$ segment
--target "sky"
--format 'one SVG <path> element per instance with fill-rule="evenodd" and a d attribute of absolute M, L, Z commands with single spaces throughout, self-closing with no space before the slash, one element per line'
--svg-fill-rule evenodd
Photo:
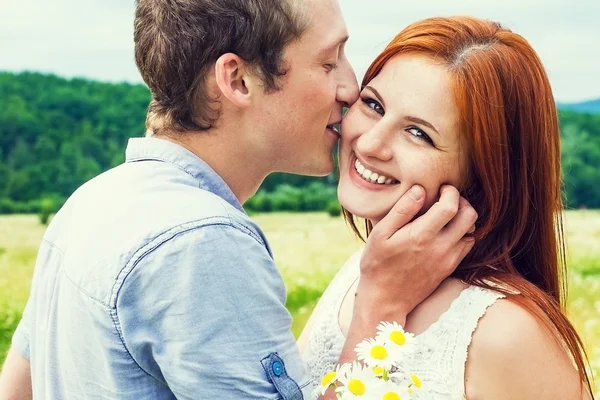
<path fill-rule="evenodd" d="M 396 0 L 339 0 L 351 35 L 347 48 L 348 56 L 360 79 L 372 60 L 401 29 L 412 22 L 431 16 L 456 15 L 471 15 L 497 21 L 528 39 L 541 58 L 548 71 L 556 99 L 560 102 L 579 102 L 600 97 L 600 0 Z M 82 77 L 113 82 L 126 81 L 135 83 L 142 81 L 133 61 L 133 26 L 134 0 L 0 0 L 0 70 L 17 71 L 27 70 L 53 73 L 66 77 Z"/>

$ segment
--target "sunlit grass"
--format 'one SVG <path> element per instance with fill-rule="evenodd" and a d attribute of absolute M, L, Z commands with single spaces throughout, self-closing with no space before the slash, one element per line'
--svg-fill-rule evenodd
<path fill-rule="evenodd" d="M 1 216 L 0 221 L 0 360 L 3 360 L 14 330 L 18 323 L 29 293 L 34 263 L 38 247 L 45 227 L 40 224 L 37 216 Z"/>
<path fill-rule="evenodd" d="M 566 235 L 567 239 L 567 264 L 570 268 L 569 281 L 569 316 L 585 343 L 596 384 L 596 397 L 600 399 L 600 263 L 600 211 L 582 211 L 567 213 Z"/>
<path fill-rule="evenodd" d="M 253 217 L 266 233 L 273 250 L 277 264 L 283 275 L 288 291 L 288 306 L 294 317 L 294 334 L 299 334 L 319 297 L 333 276 L 351 254 L 360 249 L 362 244 L 351 233 L 342 218 L 332 218 L 324 213 L 292 214 L 259 214 Z M 567 213 L 566 231 L 568 240 L 569 290 L 569 315 L 586 344 L 595 377 L 600 375 L 600 211 L 577 211 Z M 28 295 L 37 250 L 45 227 L 40 224 L 37 216 L 0 216 L 0 359 L 3 359 L 13 331 L 16 327 Z"/>

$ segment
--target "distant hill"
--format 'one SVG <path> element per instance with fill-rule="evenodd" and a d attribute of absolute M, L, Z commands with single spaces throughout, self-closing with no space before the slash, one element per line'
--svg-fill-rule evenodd
<path fill-rule="evenodd" d="M 559 109 L 564 110 L 570 110 L 579 112 L 588 113 L 600 114 L 600 98 L 597 99 L 578 103 L 558 103 L 557 105 Z"/>
<path fill-rule="evenodd" d="M 26 72 L 17 74 L 0 71 L 0 213 L 36 213 L 48 204 L 58 205 L 83 183 L 104 171 L 123 162 L 125 148 L 129 138 L 143 136 L 145 129 L 144 122 L 150 94 L 145 85 L 124 83 L 105 83 L 84 79 L 67 79 L 52 75 Z M 569 207 L 600 208 L 600 99 L 579 104 L 557 104 L 563 111 L 559 114 L 561 123 L 564 184 Z M 309 209 L 307 204 L 324 204 L 328 196 L 335 197 L 335 189 L 309 185 L 318 180 L 333 187 L 337 174 L 333 173 L 327 178 L 313 178 L 295 175 L 275 174 L 268 177 L 260 188 L 274 197 L 259 197 L 254 202 L 254 210 L 278 209 Z"/>

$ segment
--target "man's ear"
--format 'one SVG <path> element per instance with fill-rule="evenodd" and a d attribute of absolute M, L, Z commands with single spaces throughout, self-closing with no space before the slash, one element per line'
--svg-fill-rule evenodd
<path fill-rule="evenodd" d="M 253 90 L 256 90 L 257 86 L 255 83 L 256 78 L 250 72 L 247 63 L 234 53 L 226 53 L 219 57 L 215 64 L 215 71 L 216 83 L 224 97 L 225 97 L 232 103 L 239 107 L 244 108 L 248 107 L 251 103 L 250 98 Z"/>

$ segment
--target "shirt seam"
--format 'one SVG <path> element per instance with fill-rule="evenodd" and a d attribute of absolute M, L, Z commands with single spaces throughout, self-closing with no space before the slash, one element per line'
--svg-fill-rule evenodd
<path fill-rule="evenodd" d="M 139 156 L 141 157 L 130 158 L 126 160 L 126 162 L 130 162 L 153 161 L 157 161 L 167 163 L 175 166 L 179 169 L 191 176 L 194 179 L 199 182 L 199 179 L 190 171 L 180 164 L 175 162 L 174 161 L 159 157 L 155 156 L 150 156 L 152 157 L 144 156 L 146 157 Z"/>
<path fill-rule="evenodd" d="M 28 328 L 26 333 L 23 329 L 17 329 L 16 332 L 18 332 L 25 341 L 29 352 L 31 335 L 29 331 L 29 329 Z M 42 242 L 44 242 L 50 246 L 52 248 L 58 251 L 62 259 L 63 257 L 64 259 L 64 251 L 62 251 L 59 247 L 49 240 L 44 236 L 43 238 L 42 236 Z"/>
<path fill-rule="evenodd" d="M 97 303 L 106 309 L 110 309 L 109 305 L 107 304 L 90 293 L 83 288 L 72 279 L 64 268 L 63 268 L 61 263 L 59 267 L 58 273 L 63 275 L 75 288 L 79 292 L 85 295 L 89 299 Z M 59 247 L 54 243 L 45 237 L 41 240 L 46 243 L 51 247 L 59 252 L 61 257 L 64 258 L 66 253 Z"/>
<path fill-rule="evenodd" d="M 228 226 L 248 235 L 264 247 L 264 243 L 260 239 L 254 232 L 244 225 L 238 222 L 222 216 L 213 216 L 181 224 L 164 231 L 153 239 L 135 251 L 129 260 L 119 272 L 114 283 L 112 288 L 108 306 L 112 309 L 116 308 L 116 304 L 118 293 L 127 277 L 144 257 L 151 253 L 163 244 L 179 235 L 198 229 L 214 226 Z"/>
<path fill-rule="evenodd" d="M 156 380 L 167 386 L 169 385 L 163 380 L 153 375 L 142 367 L 132 355 L 123 338 L 122 331 L 120 325 L 118 321 L 118 317 L 116 309 L 109 309 L 109 313 L 115 329 L 119 337 L 119 341 L 121 346 L 122 346 L 124 351 L 127 355 L 138 368 L 144 373 L 151 378 Z"/>
<path fill-rule="evenodd" d="M 267 249 L 267 246 L 263 239 L 260 235 L 257 235 L 255 231 L 234 219 L 231 214 L 229 208 L 231 206 L 228 202 L 221 198 L 222 197 L 217 196 L 220 203 L 223 208 L 223 210 L 227 215 L 232 226 L 236 226 L 240 230 L 252 237 L 260 244 Z"/>
<path fill-rule="evenodd" d="M 224 199 L 208 190 L 205 189 L 202 185 L 202 181 L 191 171 L 182 165 L 178 163 L 168 159 L 155 156 L 150 157 L 138 157 L 127 159 L 126 162 L 132 162 L 155 161 L 162 162 L 176 166 L 179 169 L 187 174 L 195 180 L 198 184 L 199 188 L 213 194 L 218 197 L 222 202 Z M 228 211 L 226 210 L 227 214 L 231 217 Z M 225 203 L 229 204 L 228 202 Z"/>
<path fill-rule="evenodd" d="M 255 237 L 249 229 L 239 222 L 228 219 L 222 216 L 217 217 L 210 217 L 199 220 L 186 223 L 172 228 L 164 232 L 145 245 L 137 250 L 119 273 L 112 289 L 109 308 L 110 315 L 122 346 L 129 357 L 138 367 L 142 371 L 149 376 L 163 383 L 166 383 L 155 377 L 143 368 L 132 355 L 124 339 L 120 323 L 116 306 L 118 295 L 120 290 L 124 284 L 126 279 L 145 256 L 149 254 L 161 245 L 181 234 L 205 227 L 216 226 L 228 226 L 248 235 L 260 244 L 265 245 Z M 206 223 L 207 219 L 214 222 Z"/>

